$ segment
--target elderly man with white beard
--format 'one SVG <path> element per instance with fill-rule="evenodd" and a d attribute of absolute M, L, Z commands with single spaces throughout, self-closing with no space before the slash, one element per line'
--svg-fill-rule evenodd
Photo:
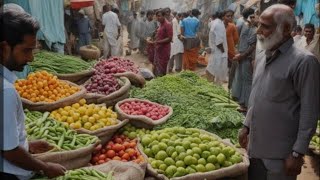
<path fill-rule="evenodd" d="M 258 46 L 261 50 L 257 51 L 252 89 L 249 101 L 249 109 L 244 123 L 244 127 L 239 131 L 239 141 L 241 146 L 247 149 L 250 160 L 249 173 L 249 180 L 294 180 L 301 171 L 301 167 L 303 164 L 303 156 L 306 154 L 310 140 L 315 131 L 320 107 L 320 66 L 315 56 L 308 52 L 299 49 L 293 46 L 293 40 L 290 34 L 294 26 L 295 18 L 293 11 L 290 7 L 283 5 L 273 5 L 268 8 L 261 14 L 257 31 L 258 41 Z"/>

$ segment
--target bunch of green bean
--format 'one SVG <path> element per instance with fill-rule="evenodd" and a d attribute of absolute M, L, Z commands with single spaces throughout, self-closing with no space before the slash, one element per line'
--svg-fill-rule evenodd
<path fill-rule="evenodd" d="M 112 180 L 114 179 L 112 174 L 114 173 L 112 172 L 107 173 L 109 174 L 105 174 L 99 171 L 91 169 L 76 169 L 78 170 L 73 170 L 67 171 L 65 175 L 55 178 L 55 180 L 103 180 Z M 46 180 L 49 178 L 41 177 L 39 178 L 34 178 L 31 180 Z"/>
<path fill-rule="evenodd" d="M 96 62 L 97 61 L 88 61 L 90 62 L 85 61 L 80 58 L 73 56 L 65 55 L 57 53 L 49 52 L 45 51 L 41 51 L 37 53 L 36 53 L 33 61 L 29 64 L 31 67 L 32 71 L 45 70 L 54 74 L 66 74 L 82 72 L 82 71 L 89 70 L 93 67 Z"/>
<path fill-rule="evenodd" d="M 61 123 L 49 117 L 49 112 L 41 113 L 41 112 L 25 110 L 26 118 L 26 122 L 25 120 L 27 135 L 29 140 L 38 140 L 42 139 L 54 146 L 55 146 L 58 151 L 69 150 L 73 150 L 88 146 L 97 142 L 98 140 L 97 136 L 93 136 L 86 134 L 77 134 L 76 131 L 72 130 L 65 126 Z"/>

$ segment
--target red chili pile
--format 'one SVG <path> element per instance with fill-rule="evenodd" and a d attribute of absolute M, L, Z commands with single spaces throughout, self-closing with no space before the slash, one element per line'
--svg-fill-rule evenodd
<path fill-rule="evenodd" d="M 96 149 L 91 160 L 92 165 L 97 165 L 105 163 L 111 160 L 117 160 L 125 162 L 132 161 L 138 163 L 140 163 L 144 161 L 143 157 L 137 149 L 137 140 L 135 139 L 131 140 L 127 137 L 124 135 L 116 135 L 104 146 L 100 145 L 96 147 Z"/>
<path fill-rule="evenodd" d="M 143 101 L 126 101 L 119 106 L 121 110 L 125 113 L 129 115 L 142 115 L 152 119 L 153 120 L 158 120 L 162 118 L 168 114 L 169 112 L 169 108 L 155 103 L 151 103 Z"/>
<path fill-rule="evenodd" d="M 95 68 L 96 72 L 97 73 L 110 74 L 114 74 L 126 72 L 132 72 L 137 74 L 139 71 L 139 70 L 136 66 L 135 67 L 133 62 L 129 60 L 120 58 L 121 57 L 114 57 L 107 60 L 103 60 L 96 64 Z"/>
<path fill-rule="evenodd" d="M 90 80 L 91 82 L 85 86 L 86 90 L 91 93 L 96 93 L 106 95 L 108 95 L 120 89 L 120 85 L 118 81 L 113 75 L 109 74 L 94 74 L 96 75 L 92 76 Z"/>

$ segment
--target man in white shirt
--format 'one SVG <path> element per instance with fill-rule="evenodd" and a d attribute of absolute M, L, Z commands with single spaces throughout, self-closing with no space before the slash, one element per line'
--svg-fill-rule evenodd
<path fill-rule="evenodd" d="M 111 54 L 111 56 L 115 56 L 119 55 L 118 49 L 118 39 L 120 35 L 120 32 L 121 24 L 117 15 L 117 14 L 111 11 L 111 6 L 108 4 L 103 7 L 104 13 L 102 17 L 102 23 L 104 27 L 104 58 L 108 58 Z"/>
<path fill-rule="evenodd" d="M 30 179 L 33 175 L 34 172 L 43 172 L 47 177 L 51 178 L 63 175 L 66 169 L 61 165 L 53 163 L 46 163 L 33 157 L 30 153 L 35 147 L 48 147 L 48 143 L 32 143 L 28 142 L 25 127 L 25 117 L 20 97 L 14 87 L 14 83 L 17 78 L 13 71 L 22 71 L 25 65 L 33 60 L 33 51 L 36 46 L 36 34 L 40 27 L 37 21 L 28 14 L 23 12 L 11 9 L 0 12 L 0 78 L 3 83 L 1 90 L 4 102 L 3 106 L 1 106 L 3 113 L 0 124 L 2 136 L 0 144 L 1 148 L 0 163 L 1 161 L 0 179 L 4 180 L 8 179 L 13 180 L 23 180 Z"/>

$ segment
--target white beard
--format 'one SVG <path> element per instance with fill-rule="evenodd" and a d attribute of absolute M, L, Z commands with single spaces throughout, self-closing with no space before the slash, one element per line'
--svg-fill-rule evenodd
<path fill-rule="evenodd" d="M 275 45 L 281 42 L 283 38 L 283 29 L 282 27 L 278 27 L 275 32 L 268 37 L 267 38 L 262 35 L 257 35 L 257 48 L 263 50 L 268 50 L 272 49 Z"/>

